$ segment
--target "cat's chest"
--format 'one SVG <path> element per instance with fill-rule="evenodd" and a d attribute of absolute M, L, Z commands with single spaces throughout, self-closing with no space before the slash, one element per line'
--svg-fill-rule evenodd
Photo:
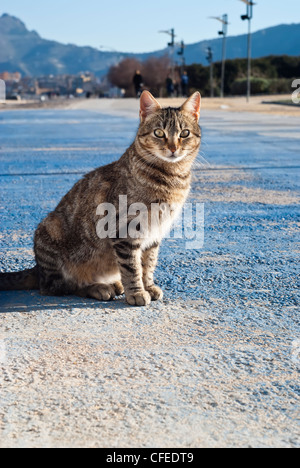
<path fill-rule="evenodd" d="M 181 203 L 153 203 L 149 212 L 148 217 L 148 225 L 145 231 L 143 236 L 142 247 L 143 250 L 148 248 L 156 243 L 160 243 L 164 237 L 168 235 L 171 230 L 173 224 L 180 214 L 181 213 L 183 204 Z"/>

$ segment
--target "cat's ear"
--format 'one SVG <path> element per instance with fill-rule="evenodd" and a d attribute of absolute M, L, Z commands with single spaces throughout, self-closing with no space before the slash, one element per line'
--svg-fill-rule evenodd
<path fill-rule="evenodd" d="M 184 104 L 182 105 L 181 110 L 186 112 L 192 114 L 198 122 L 200 117 L 201 100 L 201 96 L 199 92 L 197 90 L 190 98 L 186 100 Z"/>
<path fill-rule="evenodd" d="M 160 105 L 152 95 L 151 93 L 147 91 L 143 91 L 143 92 L 140 99 L 140 115 L 141 121 L 145 120 L 147 116 L 152 114 L 156 112 L 157 110 L 162 109 Z"/>

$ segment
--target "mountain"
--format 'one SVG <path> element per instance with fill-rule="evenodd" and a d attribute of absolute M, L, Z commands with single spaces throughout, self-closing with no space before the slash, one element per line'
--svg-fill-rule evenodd
<path fill-rule="evenodd" d="M 91 47 L 81 47 L 71 44 L 62 44 L 58 42 L 44 39 L 35 31 L 29 31 L 21 20 L 4 13 L 0 18 L 0 72 L 4 71 L 13 72 L 18 71 L 27 76 L 37 76 L 53 74 L 76 74 L 82 71 L 89 71 L 95 73 L 98 77 L 106 74 L 110 66 L 129 56 L 142 60 L 152 56 L 160 56 L 167 53 L 167 49 L 144 54 L 134 54 L 118 52 L 104 52 Z M 292 24 L 290 25 L 281 25 L 256 32 L 252 37 L 252 54 L 254 58 L 270 55 L 300 55 L 299 39 L 300 35 L 300 24 Z M 206 50 L 208 46 L 212 47 L 215 61 L 221 60 L 222 38 L 207 40 L 185 46 L 186 64 L 197 63 L 206 64 Z M 227 37 L 227 58 L 233 58 L 245 57 L 247 49 L 247 35 Z"/>
<path fill-rule="evenodd" d="M 99 76 L 106 74 L 109 67 L 117 62 L 128 54 L 104 52 L 91 47 L 81 47 L 71 44 L 66 45 L 55 41 L 42 39 L 37 32 L 28 30 L 23 22 L 16 18 L 7 14 L 3 14 L 0 18 L 0 71 L 6 71 L 11 72 L 18 71 L 27 76 L 37 76 L 53 74 L 76 74 L 82 71 L 90 71 Z"/>
<path fill-rule="evenodd" d="M 283 55 L 300 56 L 300 50 L 299 42 L 300 32 L 300 24 L 291 24 L 289 25 L 280 25 L 258 31 L 252 34 L 252 57 L 257 58 L 272 55 Z M 223 38 L 207 40 L 186 46 L 185 54 L 187 63 L 189 64 L 198 62 L 203 64 L 207 63 L 206 58 L 207 53 L 206 50 L 208 46 L 212 47 L 214 54 L 214 60 L 220 61 L 222 56 L 222 46 Z M 243 58 L 247 56 L 247 46 L 248 34 L 243 35 L 227 37 L 227 43 L 226 47 L 227 53 L 227 58 L 232 59 L 239 58 Z"/>

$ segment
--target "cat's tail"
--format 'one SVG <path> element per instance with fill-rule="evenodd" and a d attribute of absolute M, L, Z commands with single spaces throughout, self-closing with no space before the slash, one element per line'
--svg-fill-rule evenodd
<path fill-rule="evenodd" d="M 0 291 L 25 290 L 32 290 L 39 289 L 39 279 L 38 268 L 36 265 L 34 268 L 26 270 L 20 272 L 4 273 L 0 273 Z"/>

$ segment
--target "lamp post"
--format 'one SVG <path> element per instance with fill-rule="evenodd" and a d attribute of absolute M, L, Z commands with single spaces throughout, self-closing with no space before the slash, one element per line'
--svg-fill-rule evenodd
<path fill-rule="evenodd" d="M 177 44 L 180 48 L 178 52 L 177 51 L 177 55 L 181 57 L 180 75 L 181 79 L 181 86 L 182 96 L 184 93 L 184 91 L 182 83 L 182 77 L 184 76 L 185 62 L 185 58 L 184 54 L 185 50 L 185 44 L 183 40 L 182 40 L 180 44 Z"/>
<path fill-rule="evenodd" d="M 251 101 L 250 100 L 251 92 L 251 21 L 253 17 L 253 7 L 255 4 L 252 0 L 248 1 L 249 0 L 239 0 L 241 1 L 247 5 L 247 11 L 246 15 L 242 15 L 241 18 L 243 21 L 248 20 L 248 54 L 247 52 L 248 58 L 248 62 L 247 81 L 247 102 Z"/>
<path fill-rule="evenodd" d="M 175 74 L 174 52 L 175 48 L 175 37 L 176 37 L 174 28 L 173 28 L 170 30 L 159 31 L 159 33 L 164 33 L 169 35 L 170 37 L 171 35 L 171 42 L 168 43 L 168 47 L 170 47 L 171 53 L 171 74 L 173 82 L 174 82 Z"/>
<path fill-rule="evenodd" d="M 210 65 L 210 87 L 211 91 L 210 92 L 211 98 L 214 97 L 214 93 L 213 78 L 213 52 L 211 47 L 208 47 L 207 50 L 207 56 L 206 58 L 208 62 Z"/>
<path fill-rule="evenodd" d="M 184 55 L 185 49 L 185 45 L 184 41 L 180 41 L 182 42 L 179 44 L 178 44 L 180 48 L 178 52 L 177 53 L 180 57 L 181 55 L 182 69 L 185 65 L 185 59 Z"/>
<path fill-rule="evenodd" d="M 215 19 L 221 22 L 223 25 L 222 31 L 219 31 L 218 34 L 223 36 L 222 57 L 222 62 L 221 83 L 221 98 L 225 97 L 224 96 L 224 90 L 225 72 L 226 52 L 226 43 L 228 28 L 228 15 L 224 13 L 223 17 L 211 17 L 209 18 Z"/>

